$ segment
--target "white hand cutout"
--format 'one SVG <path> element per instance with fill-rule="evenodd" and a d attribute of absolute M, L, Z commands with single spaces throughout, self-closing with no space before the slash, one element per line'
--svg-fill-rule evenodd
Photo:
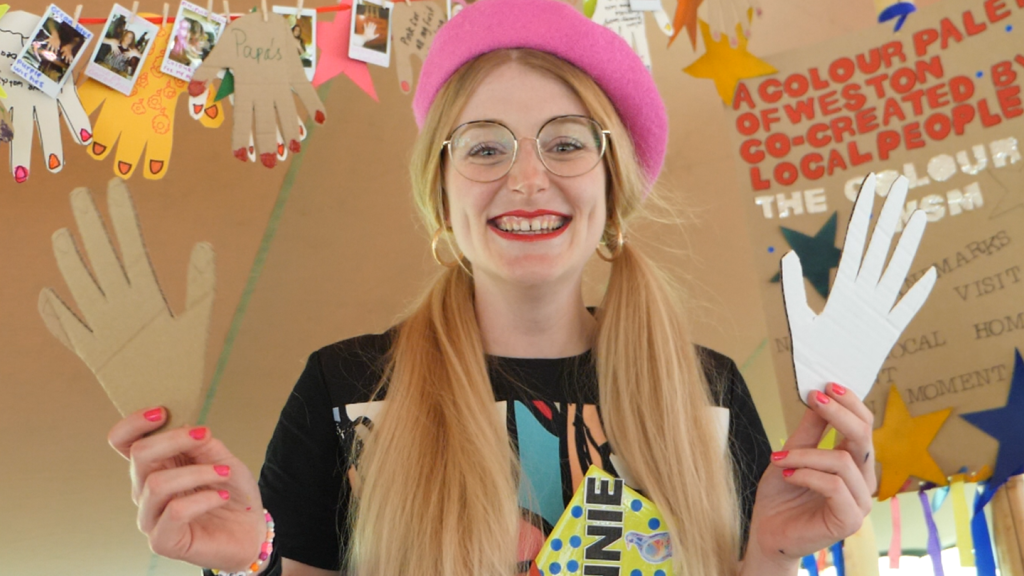
<path fill-rule="evenodd" d="M 806 402 L 809 391 L 823 390 L 830 381 L 846 386 L 862 399 L 868 394 L 886 357 L 902 332 L 925 302 L 936 281 L 936 270 L 932 268 L 896 303 L 902 285 L 911 266 L 926 225 L 926 215 L 920 210 L 914 212 L 905 228 L 887 268 L 885 262 L 906 199 L 908 183 L 902 176 L 893 183 L 883 206 L 866 253 L 864 247 L 875 195 L 875 177 L 872 173 L 865 181 L 854 207 L 835 281 L 822 313 L 816 316 L 807 304 L 802 268 L 796 252 L 790 252 L 782 258 L 782 279 L 784 299 L 791 336 L 795 371 L 800 398 Z"/>
<path fill-rule="evenodd" d="M 203 382 L 203 367 L 214 294 L 214 253 L 207 243 L 198 243 L 193 248 L 188 268 L 186 309 L 178 316 L 172 314 L 160 288 L 146 252 L 131 198 L 123 181 L 117 177 L 109 183 L 107 197 L 111 221 L 122 253 L 119 260 L 89 190 L 81 187 L 70 194 L 73 211 L 93 274 L 87 267 L 68 229 L 55 231 L 52 240 L 57 264 L 84 318 L 78 318 L 51 288 L 43 289 L 39 298 L 39 311 L 48 329 L 60 342 L 80 356 L 95 375 L 122 416 L 146 407 L 165 406 L 174 425 L 194 424 L 198 413 Z"/>

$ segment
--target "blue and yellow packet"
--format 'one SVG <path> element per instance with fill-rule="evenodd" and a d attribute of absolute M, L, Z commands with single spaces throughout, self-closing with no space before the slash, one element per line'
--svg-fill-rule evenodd
<path fill-rule="evenodd" d="M 538 555 L 530 572 L 530 576 L 590 575 L 597 576 L 672 576 L 671 556 L 672 552 L 668 530 L 654 504 L 627 486 L 622 481 L 595 466 L 591 466 L 563 514 L 556 524 Z"/>

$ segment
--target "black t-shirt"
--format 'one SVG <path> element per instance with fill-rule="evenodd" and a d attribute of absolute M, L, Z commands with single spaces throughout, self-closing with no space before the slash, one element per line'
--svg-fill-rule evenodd
<path fill-rule="evenodd" d="M 285 406 L 268 447 L 259 482 L 264 505 L 274 517 L 276 525 L 275 555 L 328 570 L 338 570 L 347 542 L 346 517 L 350 491 L 348 480 L 350 446 L 379 406 L 367 403 L 382 374 L 391 344 L 391 334 L 365 335 L 329 345 L 312 354 Z M 488 368 L 496 400 L 496 409 L 505 414 L 512 443 L 518 447 L 524 482 L 530 482 L 531 498 L 519 498 L 525 513 L 542 520 L 545 535 L 557 521 L 591 463 L 630 482 L 601 430 L 595 367 L 590 352 L 575 357 L 555 359 L 520 359 L 488 357 Z M 771 449 L 750 394 L 734 362 L 710 349 L 697 349 L 716 404 L 729 410 L 729 448 L 736 466 L 736 477 L 745 534 L 750 517 L 758 481 L 769 463 Z"/>

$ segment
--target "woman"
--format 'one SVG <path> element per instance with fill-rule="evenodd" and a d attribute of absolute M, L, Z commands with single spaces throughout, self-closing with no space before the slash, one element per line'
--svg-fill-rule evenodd
<path fill-rule="evenodd" d="M 663 103 L 645 66 L 617 35 L 553 0 L 484 0 L 442 27 L 423 66 L 413 107 L 421 129 L 410 168 L 417 205 L 434 234 L 435 259 L 446 243 L 458 253 L 413 312 L 387 334 L 362 336 L 314 352 L 280 418 L 257 486 L 250 473 L 206 428 L 172 430 L 143 438 L 166 418 L 159 408 L 129 416 L 111 430 L 110 443 L 130 460 L 140 525 L 155 552 L 202 566 L 291 576 L 333 574 L 340 567 L 356 575 L 509 575 L 535 569 L 530 562 L 590 464 L 618 474 L 656 503 L 671 535 L 675 574 L 795 574 L 799 558 L 852 534 L 869 511 L 875 476 L 869 410 L 838 384 L 808 399 L 810 408 L 783 452 L 772 455 L 742 379 L 731 360 L 689 344 L 680 304 L 657 269 L 624 235 L 661 168 L 668 133 Z M 613 268 L 604 301 L 593 313 L 583 305 L 582 269 L 600 243 Z M 815 449 L 828 423 L 846 437 L 834 452 Z M 715 405 L 729 409 L 728 454 L 715 423 Z M 262 506 L 276 519 L 273 544 Z"/>
<path fill-rule="evenodd" d="M 127 78 L 132 78 L 134 71 L 130 64 L 133 59 L 138 59 L 142 54 L 136 47 L 136 40 L 135 33 L 126 29 L 119 38 L 107 38 L 103 43 L 106 49 L 101 61 L 103 65 L 112 71 Z"/>

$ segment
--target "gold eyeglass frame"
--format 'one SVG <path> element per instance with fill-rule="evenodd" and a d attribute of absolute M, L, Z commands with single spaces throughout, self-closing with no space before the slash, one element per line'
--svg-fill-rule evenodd
<path fill-rule="evenodd" d="M 584 175 L 600 165 L 608 148 L 611 132 L 605 129 L 597 120 L 585 115 L 564 115 L 551 118 L 544 123 L 538 131 L 536 137 L 517 137 L 513 131 L 503 123 L 493 120 L 476 120 L 464 123 L 456 127 L 442 144 L 441 149 L 442 155 L 446 147 L 448 151 L 448 156 L 453 168 L 462 176 L 472 181 L 480 183 L 488 183 L 497 181 L 504 177 L 510 172 L 518 157 L 519 139 L 530 139 L 534 141 L 540 161 L 549 173 L 562 178 L 572 178 Z M 600 130 L 601 138 L 601 149 L 596 163 L 586 171 L 573 176 L 562 176 L 552 170 L 544 160 L 544 155 L 540 147 L 539 136 L 548 125 L 555 121 L 567 118 L 581 118 L 592 123 Z M 507 130 L 512 137 L 513 145 L 513 156 L 504 173 L 490 180 L 477 180 L 469 177 L 458 170 L 452 149 L 452 137 L 463 128 L 470 125 L 483 123 L 497 125 Z"/>

